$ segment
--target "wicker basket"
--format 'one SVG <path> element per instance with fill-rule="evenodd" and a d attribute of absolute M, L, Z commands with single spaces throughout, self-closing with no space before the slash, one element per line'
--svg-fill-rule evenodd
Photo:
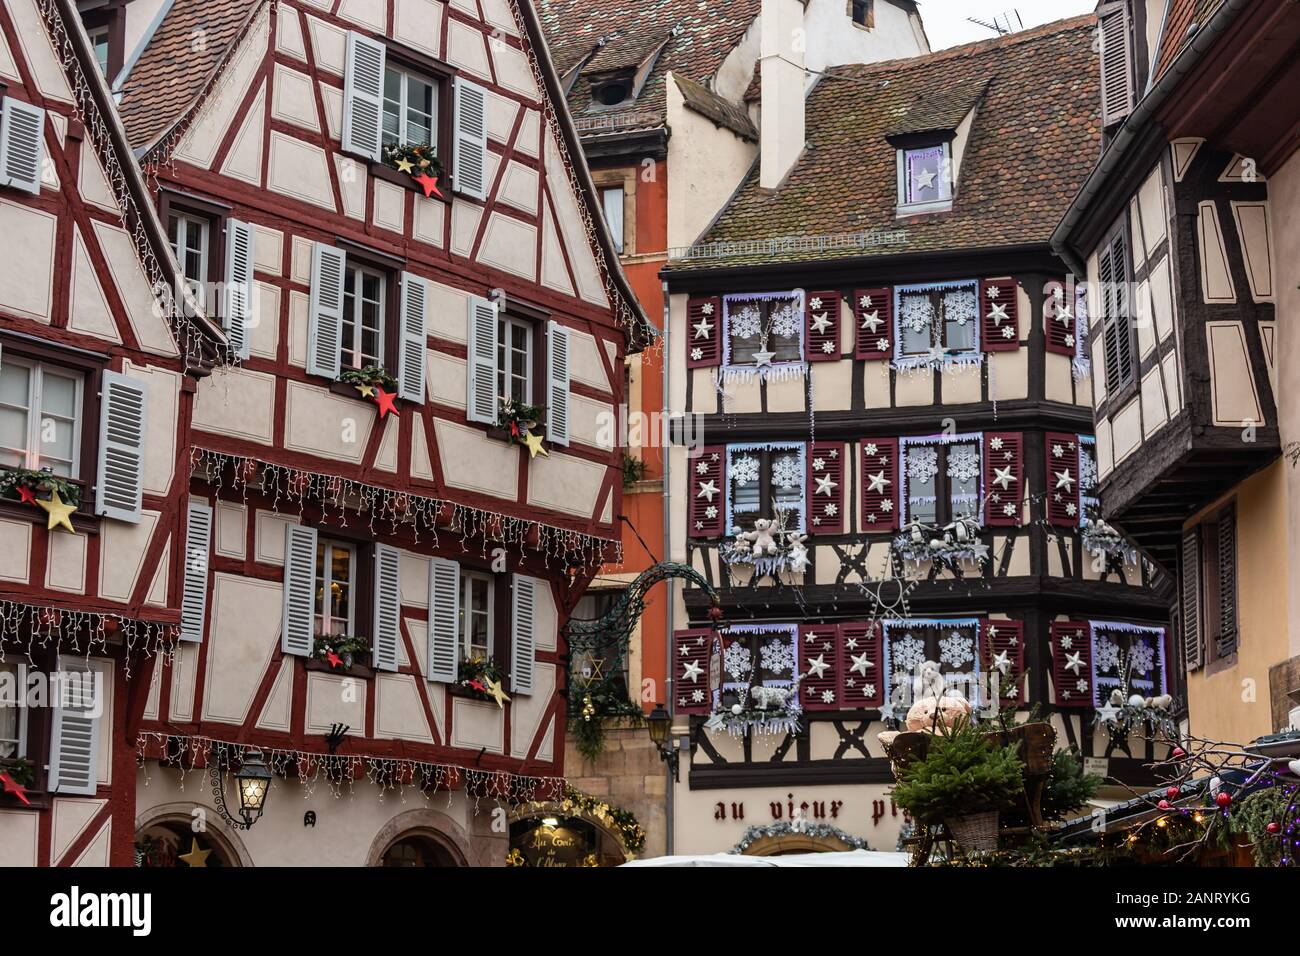
<path fill-rule="evenodd" d="M 997 810 L 954 818 L 947 820 L 950 831 L 964 851 L 968 853 L 990 852 L 998 849 L 998 831 L 999 815 Z"/>

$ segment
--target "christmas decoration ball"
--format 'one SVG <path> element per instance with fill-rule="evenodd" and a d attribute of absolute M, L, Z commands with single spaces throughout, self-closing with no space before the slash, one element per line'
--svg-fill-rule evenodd
<path fill-rule="evenodd" d="M 1180 747 L 1176 747 L 1171 751 L 1171 756 L 1175 759 L 1182 759 L 1187 755 L 1185 750 Z"/>
<path fill-rule="evenodd" d="M 907 713 L 906 720 L 907 729 L 911 731 L 928 731 L 936 728 L 936 725 L 950 728 L 970 717 L 971 705 L 965 698 L 954 696 L 945 696 L 941 698 L 929 697 L 923 698 L 914 703 Z"/>
<path fill-rule="evenodd" d="M 723 612 L 720 606 L 711 606 L 708 612 L 709 618 L 714 621 L 722 620 Z"/>
<path fill-rule="evenodd" d="M 1266 830 L 1269 834 L 1274 835 L 1280 832 L 1281 828 L 1277 822 L 1271 822 L 1266 826 Z"/>
<path fill-rule="evenodd" d="M 731 709 L 732 714 L 737 716 L 741 714 L 743 709 L 740 704 L 734 704 Z"/>
<path fill-rule="evenodd" d="M 1232 802 L 1232 796 L 1226 792 L 1220 792 L 1215 799 L 1217 805 L 1221 808 L 1227 808 Z"/>
<path fill-rule="evenodd" d="M 1297 759 L 1288 761 L 1288 768 L 1291 774 L 1297 777 L 1300 777 L 1300 759 Z"/>
<path fill-rule="evenodd" d="M 1129 706 L 1136 708 L 1143 708 L 1146 704 L 1146 699 L 1140 695 L 1134 694 L 1129 697 L 1128 702 Z"/>
<path fill-rule="evenodd" d="M 1170 809 L 1171 805 L 1168 800 L 1162 799 L 1157 804 L 1158 808 L 1163 811 Z"/>
<path fill-rule="evenodd" d="M 1180 788 L 1176 786 L 1170 786 L 1166 791 L 1166 796 L 1170 799 L 1176 798 L 1180 793 Z"/>

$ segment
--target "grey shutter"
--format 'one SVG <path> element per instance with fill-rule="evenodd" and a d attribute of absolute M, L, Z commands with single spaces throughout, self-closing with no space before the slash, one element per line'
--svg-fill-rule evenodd
<path fill-rule="evenodd" d="M 1124 232 L 1122 226 L 1099 255 L 1099 278 L 1102 289 L 1103 305 L 1103 327 L 1107 396 L 1114 396 L 1128 386 L 1134 379 L 1133 332 L 1129 312 L 1127 253 Z"/>
<path fill-rule="evenodd" d="M 547 346 L 548 350 L 547 371 L 547 439 L 553 444 L 567 446 L 569 442 L 570 399 L 569 344 L 569 329 L 552 320 L 548 324 Z"/>
<path fill-rule="evenodd" d="M 485 89 L 458 76 L 454 82 L 454 156 L 452 166 L 453 187 L 455 191 L 480 199 L 487 199 L 487 95 Z"/>
<path fill-rule="evenodd" d="M 313 624 L 317 541 L 316 529 L 289 524 L 286 529 L 284 580 L 283 587 L 284 603 L 282 623 L 281 649 L 283 653 L 310 657 L 314 649 L 314 628 Z"/>
<path fill-rule="evenodd" d="M 249 330 L 252 311 L 253 281 L 253 238 L 252 227 L 247 223 L 232 219 L 226 223 L 226 258 L 224 276 L 223 324 L 233 353 L 242 359 L 249 356 Z"/>
<path fill-rule="evenodd" d="M 1199 527 L 1194 527 L 1184 532 L 1182 546 L 1182 566 L 1180 614 L 1185 666 L 1190 672 L 1203 665 L 1203 651 L 1201 609 L 1201 572 Z"/>
<path fill-rule="evenodd" d="M 510 678 L 511 692 L 526 695 L 531 694 L 533 689 L 536 643 L 534 630 L 535 626 L 536 579 L 521 575 L 513 575 L 511 618 L 511 673 Z"/>
<path fill-rule="evenodd" d="M 494 301 L 471 296 L 468 301 L 467 396 L 467 420 L 495 424 L 498 419 L 497 385 L 498 307 Z"/>
<path fill-rule="evenodd" d="M 213 516 L 212 508 L 201 502 L 190 501 L 188 505 L 187 516 L 180 637 L 182 641 L 201 642 L 205 627 L 210 546 Z"/>
<path fill-rule="evenodd" d="M 66 664 L 61 660 L 51 727 L 49 773 L 50 792 L 92 796 L 96 791 L 101 714 L 104 702 L 95 698 L 103 692 L 100 672 L 90 668 L 84 659 L 80 658 Z"/>
<path fill-rule="evenodd" d="M 338 379 L 340 370 L 343 301 L 346 267 L 346 252 L 321 243 L 316 243 L 313 252 L 312 280 L 310 298 L 308 357 L 308 373 Z"/>
<path fill-rule="evenodd" d="M 1238 641 L 1237 617 L 1236 546 L 1236 521 L 1235 508 L 1229 508 L 1218 517 L 1217 524 L 1219 629 L 1216 647 L 1216 656 L 1222 658 L 1236 652 Z"/>
<path fill-rule="evenodd" d="M 401 303 L 399 321 L 399 332 L 400 344 L 398 362 L 399 395 L 404 400 L 422 404 L 425 399 L 425 372 L 427 341 L 426 310 L 428 291 L 426 280 L 409 272 L 403 272 L 401 278 Z"/>
<path fill-rule="evenodd" d="M 102 375 L 98 459 L 95 502 L 97 514 L 133 523 L 139 523 L 141 509 L 144 460 L 144 439 L 146 426 L 147 384 L 106 370 Z"/>
<path fill-rule="evenodd" d="M 3 98 L 2 115 L 0 119 L 0 185 L 13 187 L 34 194 L 39 194 L 44 161 L 44 142 L 45 110 L 26 102 L 7 96 Z"/>
<path fill-rule="evenodd" d="M 351 32 L 347 35 L 344 86 L 344 110 L 342 140 L 342 149 L 376 160 L 380 159 L 386 50 L 383 44 L 356 32 Z"/>
<path fill-rule="evenodd" d="M 435 557 L 431 561 L 429 584 L 428 641 L 426 678 L 431 681 L 453 683 L 457 680 L 460 589 L 460 568 L 457 562 Z"/>
<path fill-rule="evenodd" d="M 397 671 L 400 639 L 400 550 L 386 545 L 375 544 L 374 602 L 373 657 L 374 667 L 379 670 Z"/>
<path fill-rule="evenodd" d="M 1099 40 L 1101 76 L 1102 116 L 1103 125 L 1108 126 L 1121 121 L 1129 115 L 1133 107 L 1133 63 L 1129 16 L 1126 3 L 1117 3 L 1099 9 Z"/>

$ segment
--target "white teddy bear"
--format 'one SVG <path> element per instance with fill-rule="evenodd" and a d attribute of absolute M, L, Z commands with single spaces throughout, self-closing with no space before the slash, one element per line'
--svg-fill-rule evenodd
<path fill-rule="evenodd" d="M 750 550 L 755 557 L 775 556 L 779 554 L 780 548 L 775 536 L 775 522 L 769 519 L 756 519 L 754 529 L 743 536 L 750 544 Z"/>

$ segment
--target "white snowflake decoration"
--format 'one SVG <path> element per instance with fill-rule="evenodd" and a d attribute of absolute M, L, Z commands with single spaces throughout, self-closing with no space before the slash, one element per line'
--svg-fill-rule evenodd
<path fill-rule="evenodd" d="M 1081 692 L 1086 692 L 1088 689 L 1088 683 L 1085 679 L 1081 679 L 1077 681 L 1075 686 L 1077 691 Z"/>
<path fill-rule="evenodd" d="M 737 484 L 748 484 L 758 481 L 760 464 L 758 458 L 748 455 L 744 455 L 731 461 L 730 466 L 732 481 Z"/>
<path fill-rule="evenodd" d="M 822 692 L 821 697 L 823 703 L 829 704 L 834 702 L 835 696 L 832 690 L 827 689 Z"/>
<path fill-rule="evenodd" d="M 1079 485 L 1081 490 L 1091 489 L 1096 486 L 1097 476 L 1097 466 L 1095 458 L 1089 450 L 1083 448 L 1079 457 L 1080 469 Z"/>
<path fill-rule="evenodd" d="M 875 456 L 878 451 L 878 446 L 874 443 L 868 443 L 865 447 L 864 451 L 867 456 Z"/>
<path fill-rule="evenodd" d="M 732 337 L 751 338 L 759 336 L 761 329 L 761 313 L 759 307 L 753 304 L 748 304 L 729 314 L 728 320 L 730 333 Z"/>
<path fill-rule="evenodd" d="M 716 518 L 718 514 L 718 508 L 715 506 L 707 506 L 705 513 L 707 518 L 712 519 Z"/>
<path fill-rule="evenodd" d="M 910 481 L 917 484 L 924 484 L 934 478 L 938 470 L 938 457 L 936 449 L 923 447 L 909 449 L 907 453 L 907 474 Z"/>
<path fill-rule="evenodd" d="M 940 661 L 956 668 L 960 668 L 974 659 L 973 641 L 955 631 L 940 642 Z"/>
<path fill-rule="evenodd" d="M 760 660 L 762 668 L 766 671 L 772 673 L 778 673 L 793 671 L 795 665 L 793 648 L 787 640 L 769 640 L 760 647 Z"/>
<path fill-rule="evenodd" d="M 709 466 L 707 462 L 701 461 L 696 464 L 696 474 L 705 474 L 709 471 Z"/>
<path fill-rule="evenodd" d="M 828 503 L 825 507 L 824 511 L 827 516 L 833 517 L 838 514 L 838 507 L 833 503 Z"/>
<path fill-rule="evenodd" d="M 1073 638 L 1069 635 L 1063 635 L 1060 639 L 1059 643 L 1061 648 L 1064 650 L 1069 650 L 1073 648 Z"/>
<path fill-rule="evenodd" d="M 704 691 L 698 689 L 694 691 L 693 690 L 691 698 L 693 703 L 700 703 L 704 701 Z"/>
<path fill-rule="evenodd" d="M 741 643 L 734 641 L 724 652 L 723 659 L 724 668 L 733 679 L 738 681 L 747 679 L 751 672 L 752 666 L 752 657 L 748 647 Z"/>
<path fill-rule="evenodd" d="M 946 320 L 954 320 L 960 325 L 964 325 L 969 321 L 975 320 L 978 316 L 976 295 L 973 291 L 965 289 L 948 291 L 944 297 L 944 308 Z"/>
<path fill-rule="evenodd" d="M 921 333 L 932 326 L 934 311 L 929 295 L 907 295 L 902 298 L 900 317 L 901 323 L 909 328 L 913 333 Z"/>
<path fill-rule="evenodd" d="M 912 672 L 916 666 L 925 660 L 925 644 L 910 634 L 902 639 L 891 642 L 891 655 L 895 664 L 908 673 Z"/>
<path fill-rule="evenodd" d="M 876 685 L 868 683 L 863 688 L 863 693 L 865 697 L 870 698 L 874 697 L 876 694 Z"/>
<path fill-rule="evenodd" d="M 771 472 L 771 478 L 774 485 L 783 490 L 789 490 L 801 485 L 803 477 L 799 464 L 798 456 L 789 454 L 773 458 Z"/>
<path fill-rule="evenodd" d="M 1095 651 L 1094 664 L 1098 670 L 1107 671 L 1119 671 L 1121 663 L 1121 655 L 1119 645 L 1108 637 L 1098 637 L 1095 643 Z"/>
<path fill-rule="evenodd" d="M 691 349 L 691 357 L 693 361 L 700 361 L 703 356 L 703 352 L 701 348 L 696 347 Z"/>
<path fill-rule="evenodd" d="M 947 476 L 964 483 L 970 481 L 978 476 L 980 471 L 980 455 L 978 449 L 974 446 L 959 446 L 949 450 L 947 469 Z"/>
<path fill-rule="evenodd" d="M 1133 671 L 1142 675 L 1150 673 L 1154 667 L 1155 659 L 1153 648 L 1144 640 L 1138 640 L 1132 646 L 1130 652 L 1130 659 Z"/>
<path fill-rule="evenodd" d="M 819 457 L 813 460 L 813 469 L 816 471 L 820 471 L 824 470 L 825 466 L 825 460 Z"/>
<path fill-rule="evenodd" d="M 711 302 L 707 302 L 702 305 L 701 310 L 703 314 L 708 315 L 712 315 L 714 311 L 714 307 Z"/>
<path fill-rule="evenodd" d="M 785 338 L 798 337 L 802 326 L 802 316 L 797 309 L 795 300 L 787 300 L 779 306 L 774 306 L 771 317 L 770 327 L 773 334 Z"/>

